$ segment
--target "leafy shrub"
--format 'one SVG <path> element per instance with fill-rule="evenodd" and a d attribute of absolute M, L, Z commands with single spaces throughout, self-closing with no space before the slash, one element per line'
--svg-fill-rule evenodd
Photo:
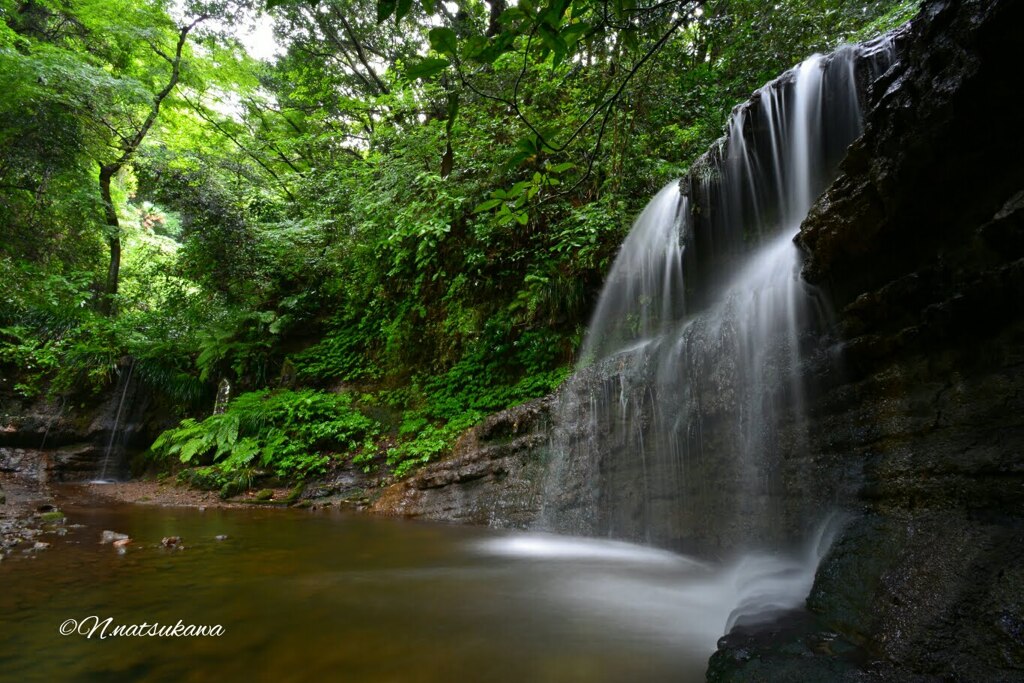
<path fill-rule="evenodd" d="M 59 355 L 53 341 L 36 338 L 25 326 L 13 326 L 0 329 L 0 365 L 9 365 L 19 369 L 21 381 L 14 386 L 15 391 L 26 397 L 32 397 L 40 392 L 43 379 L 59 366 Z"/>
<path fill-rule="evenodd" d="M 486 415 L 550 393 L 558 387 L 571 371 L 568 367 L 528 374 L 516 381 L 510 380 L 508 374 L 494 364 L 485 362 L 486 356 L 471 354 L 441 375 L 422 378 L 420 407 L 406 410 L 398 430 L 399 443 L 387 453 L 387 464 L 395 476 L 404 476 L 419 466 L 444 455 L 451 449 L 459 435 L 482 420 Z M 415 402 L 406 391 L 400 397 L 410 403 Z"/>
<path fill-rule="evenodd" d="M 161 434 L 151 448 L 153 454 L 176 457 L 183 463 L 213 462 L 222 475 L 232 475 L 255 466 L 267 468 L 284 477 L 301 477 L 324 473 L 332 452 L 352 452 L 361 448 L 372 449 L 374 437 L 379 434 L 380 424 L 358 412 L 348 394 L 334 394 L 306 389 L 299 391 L 260 391 L 243 393 L 230 403 L 224 413 L 212 415 L 202 420 L 186 419 L 179 426 Z M 208 483 L 224 485 L 225 480 L 215 480 Z M 210 470 L 206 471 L 200 476 L 209 476 Z"/>
<path fill-rule="evenodd" d="M 317 344 L 291 357 L 299 378 L 311 380 L 324 380 L 339 379 L 349 381 L 360 379 L 372 379 L 380 376 L 380 370 L 369 362 L 366 355 L 364 335 L 358 328 L 346 327 L 328 335 Z"/>

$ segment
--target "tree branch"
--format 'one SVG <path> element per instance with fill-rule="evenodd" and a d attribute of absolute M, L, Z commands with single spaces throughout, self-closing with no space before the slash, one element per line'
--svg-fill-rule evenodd
<path fill-rule="evenodd" d="M 276 172 L 254 152 L 249 149 L 221 125 L 200 106 L 199 103 L 192 102 L 188 97 L 184 97 L 185 100 L 197 115 L 207 122 L 234 144 L 243 152 L 265 170 L 275 181 L 290 201 L 297 200 L 288 187 Z"/>

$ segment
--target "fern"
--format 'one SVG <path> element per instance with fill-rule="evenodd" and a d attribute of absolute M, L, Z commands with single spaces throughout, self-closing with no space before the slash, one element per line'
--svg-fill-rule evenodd
<path fill-rule="evenodd" d="M 203 420 L 185 419 L 178 426 L 161 434 L 150 449 L 157 456 L 176 457 L 184 464 L 213 463 L 227 478 L 256 464 L 284 477 L 301 477 L 324 472 L 330 461 L 330 453 L 348 454 L 365 447 L 380 433 L 380 424 L 357 411 L 349 395 L 306 390 L 298 391 L 262 391 L 243 393 L 230 403 L 224 413 L 207 417 Z"/>

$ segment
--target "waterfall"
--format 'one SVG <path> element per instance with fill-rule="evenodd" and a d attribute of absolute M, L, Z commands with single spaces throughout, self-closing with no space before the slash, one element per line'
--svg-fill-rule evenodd
<path fill-rule="evenodd" d="M 588 329 L 577 371 L 560 393 L 539 527 L 576 535 L 605 536 L 712 554 L 778 546 L 808 533 L 826 512 L 812 474 L 790 465 L 791 455 L 807 451 L 805 405 L 807 356 L 826 317 L 814 291 L 800 279 L 800 254 L 792 241 L 813 202 L 833 178 L 848 146 L 861 133 L 864 92 L 894 59 L 891 39 L 847 47 L 827 56 L 815 55 L 757 91 L 751 100 L 732 111 L 726 135 L 693 168 L 689 176 L 662 189 L 639 216 L 613 264 Z"/>
<path fill-rule="evenodd" d="M 113 480 L 108 477 L 108 472 L 116 438 L 120 432 L 119 429 L 127 394 L 135 364 L 134 358 L 132 358 L 129 364 L 127 373 L 124 375 L 120 383 L 121 389 L 120 397 L 115 415 L 115 417 L 106 449 L 101 471 L 100 476 L 94 483 L 108 483 Z"/>

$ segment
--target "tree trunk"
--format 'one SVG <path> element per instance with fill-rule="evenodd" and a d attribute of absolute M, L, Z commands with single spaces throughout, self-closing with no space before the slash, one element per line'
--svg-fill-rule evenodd
<path fill-rule="evenodd" d="M 506 0 L 489 0 L 489 23 L 486 35 L 489 37 L 493 37 L 497 35 L 501 32 L 501 25 L 499 19 L 502 13 L 507 9 Z"/>
<path fill-rule="evenodd" d="M 189 33 L 196 25 L 207 19 L 208 15 L 203 14 L 179 30 L 177 42 L 173 58 L 154 46 L 156 53 L 170 64 L 171 72 L 168 82 L 162 90 L 155 94 L 150 111 L 146 119 L 131 138 L 122 137 L 121 154 L 117 160 L 109 164 L 100 164 L 99 182 L 106 224 L 109 232 L 108 243 L 110 250 L 110 261 L 106 283 L 99 307 L 101 313 L 108 316 L 116 314 L 115 301 L 118 290 L 121 255 L 120 227 L 110 188 L 112 178 L 130 161 L 158 117 L 162 103 L 173 90 L 179 81 L 183 50 Z"/>
<path fill-rule="evenodd" d="M 111 194 L 111 180 L 120 168 L 119 165 L 100 166 L 99 182 L 101 195 L 104 207 L 105 221 L 109 232 L 108 241 L 110 252 L 110 260 L 105 287 L 100 303 L 100 310 L 105 316 L 115 315 L 115 298 L 118 292 L 121 251 L 120 229 L 119 222 Z"/>

